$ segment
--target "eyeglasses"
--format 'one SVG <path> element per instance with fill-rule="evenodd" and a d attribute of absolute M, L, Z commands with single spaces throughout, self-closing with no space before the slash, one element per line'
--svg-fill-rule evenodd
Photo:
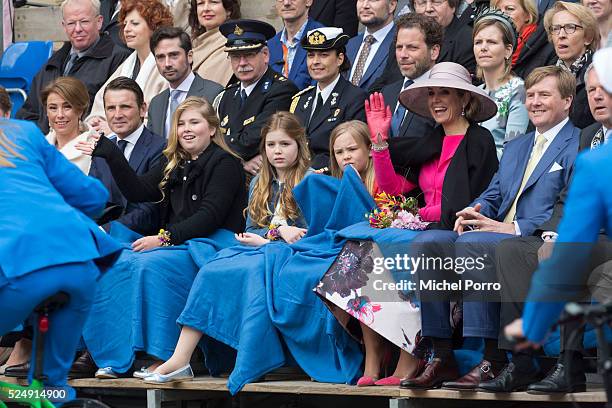
<path fill-rule="evenodd" d="M 84 29 L 88 28 L 93 22 L 93 20 L 90 20 L 86 19 L 84 20 L 80 20 L 74 21 L 64 22 L 65 27 L 70 31 L 74 30 L 78 24 Z"/>
<path fill-rule="evenodd" d="M 568 24 L 560 25 L 551 25 L 550 28 L 550 32 L 555 35 L 557 36 L 561 33 L 560 32 L 562 28 L 566 34 L 571 34 L 575 33 L 576 29 L 583 29 L 583 26 L 577 24 L 569 23 Z"/>
<path fill-rule="evenodd" d="M 429 3 L 434 7 L 439 7 L 446 2 L 448 1 L 446 0 L 416 0 L 414 3 L 415 5 L 420 7 L 424 7 Z"/>

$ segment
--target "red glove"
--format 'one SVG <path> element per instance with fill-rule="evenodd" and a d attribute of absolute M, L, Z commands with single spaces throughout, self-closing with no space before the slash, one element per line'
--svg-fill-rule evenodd
<path fill-rule="evenodd" d="M 385 142 L 388 138 L 390 128 L 392 119 L 392 115 L 390 107 L 385 105 L 384 96 L 380 93 L 376 92 L 369 96 L 369 102 L 366 98 L 365 105 L 365 109 L 368 127 L 370 132 L 370 136 L 372 143 L 379 144 Z"/>

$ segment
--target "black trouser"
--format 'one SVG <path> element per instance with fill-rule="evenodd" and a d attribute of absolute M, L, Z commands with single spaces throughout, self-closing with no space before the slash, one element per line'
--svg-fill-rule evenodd
<path fill-rule="evenodd" d="M 524 301 L 528 294 L 532 276 L 538 267 L 538 250 L 544 242 L 537 236 L 509 238 L 500 242 L 496 250 L 496 260 L 498 277 L 502 287 L 502 301 L 500 319 L 500 325 L 499 348 L 507 350 L 511 350 L 513 346 L 503 335 L 503 327 L 522 316 Z M 581 351 L 584 331 L 579 322 L 572 322 L 561 327 L 561 351 L 568 350 Z M 600 244 L 596 245 L 591 256 L 591 270 L 595 270 L 600 265 L 612 259 L 612 255 L 607 237 L 600 234 Z M 597 287 L 600 293 L 612 294 L 612 279 L 605 272 L 596 276 L 592 275 L 585 284 L 585 296 L 584 301 L 589 302 L 591 297 L 586 289 Z"/>

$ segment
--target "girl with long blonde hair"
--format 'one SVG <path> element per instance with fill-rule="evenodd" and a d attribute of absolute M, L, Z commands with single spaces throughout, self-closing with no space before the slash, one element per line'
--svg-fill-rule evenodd
<path fill-rule="evenodd" d="M 152 369 L 170 357 L 179 335 L 175 322 L 184 306 L 198 268 L 185 246 L 141 253 L 155 248 L 179 245 L 195 238 L 208 238 L 216 243 L 215 250 L 236 233 L 244 231 L 243 209 L 246 205 L 245 175 L 240 160 L 227 148 L 219 129 L 219 120 L 212 106 L 202 98 L 189 97 L 177 107 L 173 117 L 167 146 L 158 165 L 142 176 L 137 176 L 117 146 L 103 137 L 95 144 L 85 144 L 80 146 L 83 151 L 105 159 L 119 188 L 129 202 L 159 202 L 159 234 L 137 238 L 132 244 L 133 252 L 125 251 L 118 266 L 108 272 L 98 289 L 94 317 L 90 319 L 83 332 L 84 339 L 95 362 L 101 368 L 95 375 L 99 378 L 116 378 L 117 373 L 126 371 L 131 365 L 135 350 L 143 350 L 158 361 L 149 368 Z M 119 317 L 116 312 L 116 304 L 127 298 L 134 299 L 125 305 Z M 142 343 L 140 339 L 156 338 L 155 342 Z M 141 313 L 145 304 L 148 312 Z"/>
<path fill-rule="evenodd" d="M 294 199 L 292 189 L 309 173 L 310 157 L 305 131 L 296 117 L 292 113 L 280 111 L 272 115 L 262 130 L 262 136 L 260 146 L 260 152 L 263 162 L 259 173 L 251 182 L 249 197 L 249 204 L 245 212 L 247 217 L 245 233 L 235 236 L 241 243 L 249 245 L 259 245 L 267 243 L 271 239 L 281 239 L 289 243 L 293 243 L 302 237 L 306 232 L 306 224 Z"/>

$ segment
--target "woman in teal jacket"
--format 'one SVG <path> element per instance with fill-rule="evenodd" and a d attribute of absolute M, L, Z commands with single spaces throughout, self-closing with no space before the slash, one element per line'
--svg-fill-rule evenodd
<path fill-rule="evenodd" d="M 111 263 L 119 246 L 89 218 L 102 213 L 109 195 L 100 181 L 86 176 L 45 140 L 41 132 L 29 122 L 1 120 L 0 125 L 0 306 L 0 334 L 6 333 L 27 319 L 34 307 L 48 297 L 62 291 L 69 295 L 68 304 L 50 314 L 50 328 L 45 338 L 43 368 L 46 386 L 66 387 L 68 400 L 76 394 L 66 384 L 66 380 L 95 291 L 95 284 L 101 268 Z"/>

